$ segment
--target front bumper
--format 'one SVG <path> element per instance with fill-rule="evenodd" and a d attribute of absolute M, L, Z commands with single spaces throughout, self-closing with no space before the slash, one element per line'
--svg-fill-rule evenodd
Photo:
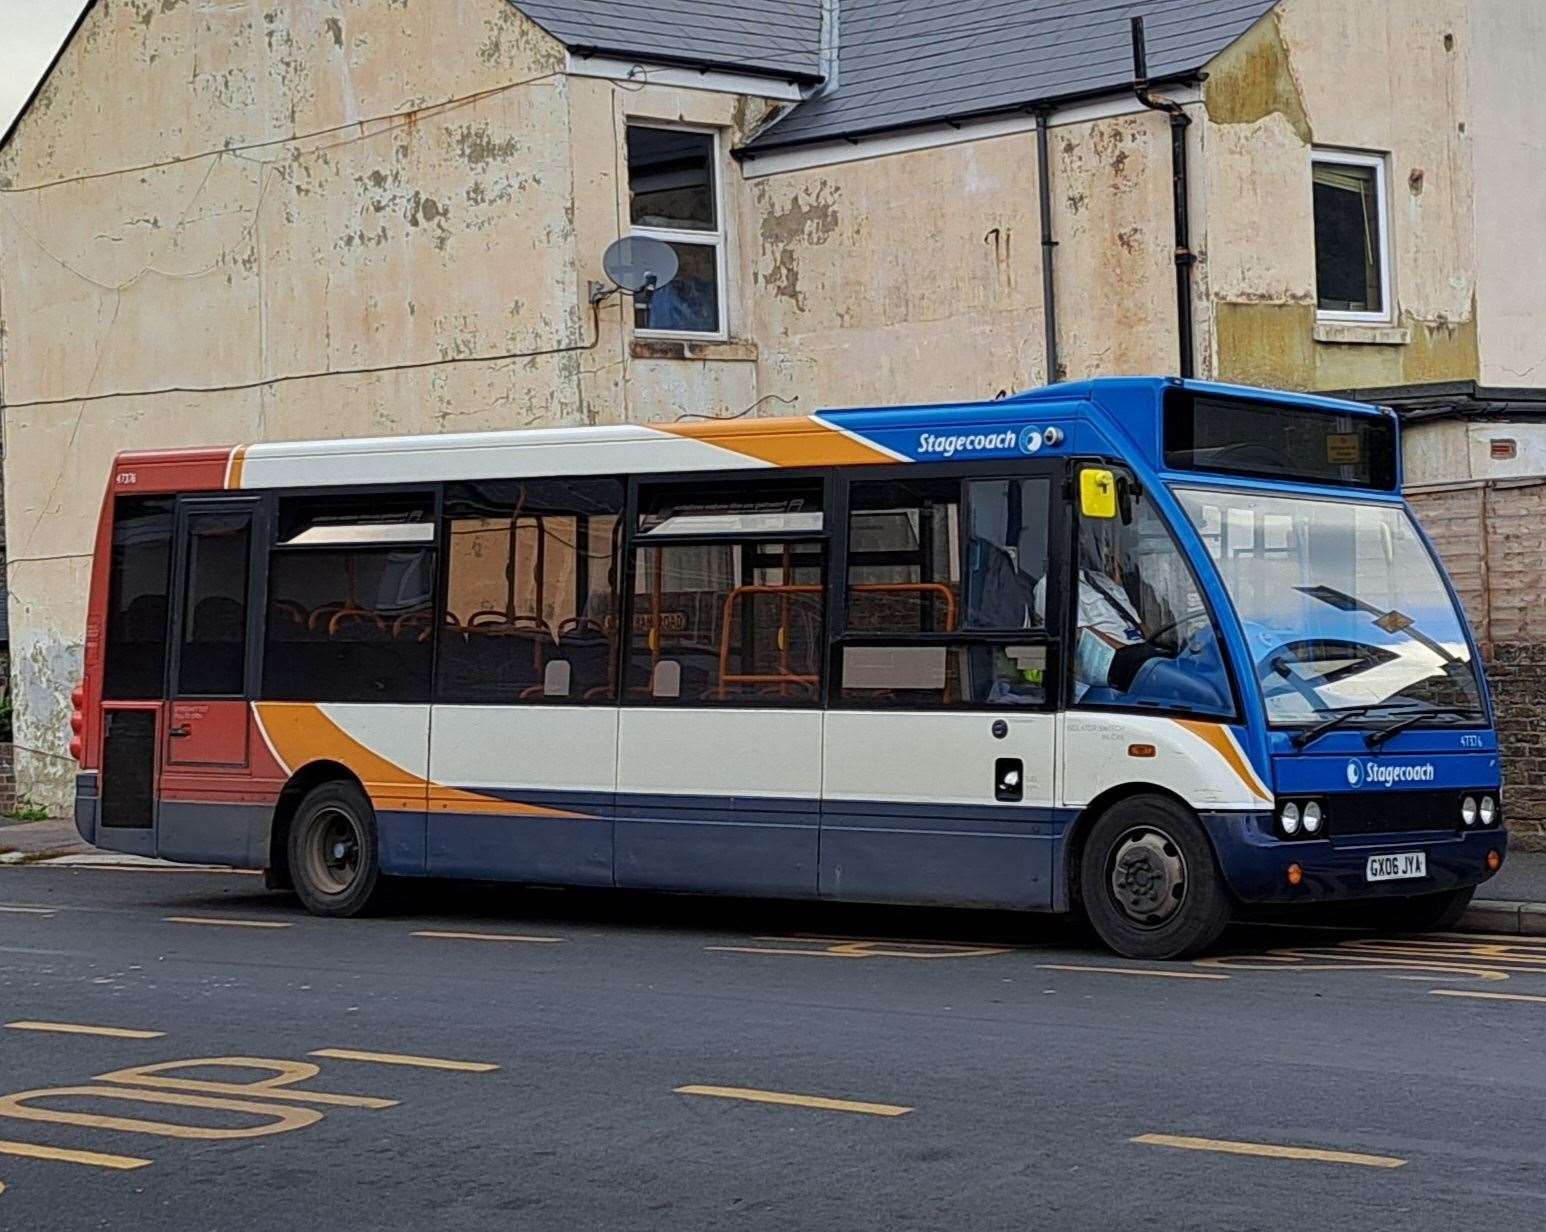
<path fill-rule="evenodd" d="M 1227 886 L 1236 899 L 1246 904 L 1295 904 L 1410 896 L 1476 886 L 1493 876 L 1485 861 L 1490 850 L 1506 856 L 1508 838 L 1504 829 L 1444 832 L 1428 831 L 1345 836 L 1318 840 L 1283 841 L 1275 836 L 1273 813 L 1264 812 L 1203 814 L 1202 820 L 1211 838 Z M 1416 851 L 1426 854 L 1427 876 L 1422 879 L 1369 883 L 1366 878 L 1368 856 Z M 1287 875 L 1290 864 L 1298 864 L 1304 873 L 1300 885 L 1290 886 Z"/>

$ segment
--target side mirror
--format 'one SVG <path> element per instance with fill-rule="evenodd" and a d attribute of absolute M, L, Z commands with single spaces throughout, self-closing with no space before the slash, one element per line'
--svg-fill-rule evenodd
<path fill-rule="evenodd" d="M 1094 519 L 1114 519 L 1117 515 L 1117 478 L 1111 470 L 1102 468 L 1084 468 L 1079 475 L 1080 511 L 1083 517 Z"/>

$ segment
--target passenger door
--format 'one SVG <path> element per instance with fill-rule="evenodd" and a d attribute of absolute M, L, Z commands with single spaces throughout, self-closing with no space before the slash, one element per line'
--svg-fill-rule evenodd
<path fill-rule="evenodd" d="M 201 499 L 181 500 L 177 520 L 171 632 L 171 687 L 164 718 L 157 848 L 160 854 L 174 859 L 264 863 L 265 810 L 254 805 L 249 777 L 249 696 L 251 596 L 255 580 L 253 543 L 256 499 Z"/>
<path fill-rule="evenodd" d="M 846 485 L 845 579 L 822 752 L 821 895 L 840 899 L 1027 907 L 1051 905 L 1051 854 L 1066 819 L 1055 808 L 1055 715 L 1058 657 L 1054 632 L 1064 593 L 1057 566 L 1061 471 L 1056 464 L 1028 463 L 1013 470 L 910 468 L 854 478 Z"/>
<path fill-rule="evenodd" d="M 777 896 L 813 896 L 817 890 L 825 626 L 826 484 L 821 477 L 795 474 L 773 480 L 640 484 L 631 527 L 631 624 L 618 743 L 615 872 L 620 886 Z"/>

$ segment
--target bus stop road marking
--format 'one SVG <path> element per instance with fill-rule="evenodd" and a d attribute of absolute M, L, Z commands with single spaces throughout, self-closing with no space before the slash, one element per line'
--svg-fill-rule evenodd
<path fill-rule="evenodd" d="M 312 1051 L 308 1054 L 313 1057 L 435 1069 L 482 1073 L 491 1072 L 499 1069 L 498 1065 L 489 1063 L 462 1061 L 420 1056 L 344 1049 L 325 1048 Z"/>
<path fill-rule="evenodd" d="M 1409 1161 L 1394 1157 L 1301 1147 L 1161 1134 L 1145 1134 L 1129 1139 L 1132 1143 L 1188 1150 L 1389 1169 L 1404 1167 Z"/>
<path fill-rule="evenodd" d="M 142 1158 L 42 1146 L 29 1143 L 10 1141 L 0 1141 L 0 1154 L 35 1159 L 73 1163 L 116 1170 L 131 1170 L 151 1165 L 152 1160 Z"/>
<path fill-rule="evenodd" d="M 485 933 L 458 931 L 430 930 L 416 930 L 409 935 L 416 937 L 434 939 L 440 939 L 551 944 L 562 943 L 563 938 L 497 933 Z"/>
<path fill-rule="evenodd" d="M 1463 998 L 1546 1004 L 1546 996 L 1477 991 L 1442 989 L 1432 989 L 1430 995 Z"/>
<path fill-rule="evenodd" d="M 1230 979 L 1228 975 L 1209 973 L 1158 970 L 1154 969 L 1105 965 L 1038 964 L 1038 969 L 1069 972 L 1084 972 L 1177 979 L 1202 980 L 1216 981 Z"/>
<path fill-rule="evenodd" d="M 184 916 L 170 916 L 162 918 L 164 922 L 193 925 L 237 927 L 268 929 L 279 929 L 288 928 L 293 925 L 287 921 L 275 921 L 243 919 L 224 917 Z"/>
<path fill-rule="evenodd" d="M 713 945 L 703 947 L 707 952 L 740 953 L 861 959 L 870 958 L 935 959 L 987 957 L 1008 953 L 1009 949 L 983 946 L 953 945 L 947 943 L 890 941 L 846 938 L 765 936 L 754 939 L 772 944 L 760 946 Z M 815 944 L 822 948 L 809 948 Z"/>
<path fill-rule="evenodd" d="M 890 1117 L 902 1116 L 914 1110 L 909 1107 L 829 1098 L 817 1096 L 750 1089 L 701 1085 L 686 1085 L 674 1089 L 675 1093 L 818 1109 Z"/>
<path fill-rule="evenodd" d="M 164 1037 L 165 1033 L 157 1031 L 68 1023 L 29 1021 L 15 1021 L 4 1024 L 9 1029 L 100 1036 L 127 1039 L 146 1040 Z"/>

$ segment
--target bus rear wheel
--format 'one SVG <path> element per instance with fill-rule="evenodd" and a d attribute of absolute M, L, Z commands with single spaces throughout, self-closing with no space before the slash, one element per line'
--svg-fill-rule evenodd
<path fill-rule="evenodd" d="M 291 824 L 288 845 L 289 868 L 294 887 L 304 906 L 315 915 L 344 917 L 357 915 L 367 910 L 378 895 L 382 883 L 374 810 L 361 790 L 351 783 L 334 781 L 317 786 L 304 797 Z"/>
<path fill-rule="evenodd" d="M 1210 842 L 1191 811 L 1164 796 L 1140 795 L 1117 802 L 1095 821 L 1083 849 L 1079 872 L 1083 903 L 1092 927 L 1109 947 L 1126 958 L 1181 959 L 1204 951 L 1218 939 L 1231 918 L 1231 904 L 1216 867 Z"/>

